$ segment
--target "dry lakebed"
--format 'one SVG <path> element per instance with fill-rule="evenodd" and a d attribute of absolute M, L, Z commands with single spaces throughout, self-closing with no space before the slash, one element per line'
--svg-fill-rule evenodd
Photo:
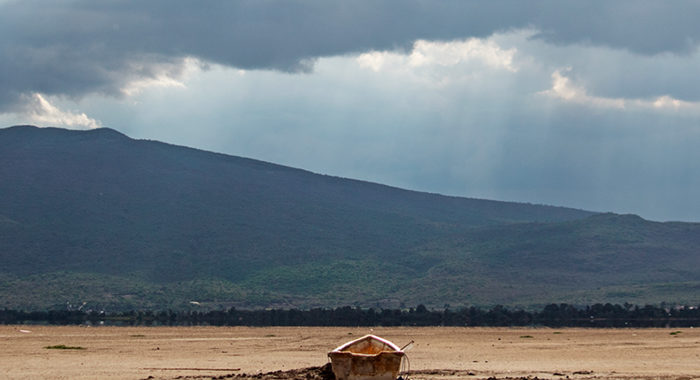
<path fill-rule="evenodd" d="M 107 327 L 0 325 L 0 379 L 324 379 L 328 352 L 343 343 L 370 333 L 388 339 L 401 346 L 413 340 L 415 345 L 407 353 L 409 361 L 404 375 L 413 380 L 432 379 L 662 379 L 684 380 L 700 379 L 700 329 L 687 328 L 673 329 L 496 328 L 410 327 L 373 328 L 321 327 Z"/>

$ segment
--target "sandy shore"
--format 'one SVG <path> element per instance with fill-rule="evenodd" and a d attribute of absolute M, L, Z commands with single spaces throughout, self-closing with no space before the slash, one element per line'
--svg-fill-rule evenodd
<path fill-rule="evenodd" d="M 344 342 L 371 333 L 390 339 L 400 346 L 414 339 L 415 345 L 408 353 L 412 379 L 472 379 L 534 377 L 545 379 L 664 379 L 682 380 L 700 379 L 700 329 L 559 329 L 493 328 L 293 328 L 199 327 L 80 327 L 0 326 L 0 379 L 142 379 L 209 378 L 240 374 L 253 374 L 323 365 L 328 363 L 327 352 Z M 62 345 L 67 348 L 45 348 Z"/>

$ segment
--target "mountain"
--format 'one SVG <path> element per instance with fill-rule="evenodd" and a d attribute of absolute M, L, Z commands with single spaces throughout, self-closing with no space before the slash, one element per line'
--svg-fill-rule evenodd
<path fill-rule="evenodd" d="M 689 223 L 655 223 L 633 216 L 595 213 L 568 208 L 443 196 L 319 174 L 255 160 L 131 138 L 111 129 L 84 131 L 18 126 L 0 129 L 0 269 L 0 307 L 17 308 L 65 307 L 66 303 L 87 302 L 90 306 L 116 309 L 139 308 L 184 308 L 193 300 L 208 307 L 299 307 L 353 305 L 388 307 L 421 303 L 432 306 L 479 304 L 536 305 L 551 302 L 631 301 L 644 302 L 697 302 L 700 285 L 700 225 Z"/>

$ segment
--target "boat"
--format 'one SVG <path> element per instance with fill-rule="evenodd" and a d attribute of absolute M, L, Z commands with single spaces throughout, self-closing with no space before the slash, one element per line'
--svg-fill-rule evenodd
<path fill-rule="evenodd" d="M 328 353 L 336 380 L 392 380 L 396 379 L 401 367 L 401 361 L 405 354 L 400 348 L 390 341 L 373 335 L 367 335 L 346 343 Z"/>

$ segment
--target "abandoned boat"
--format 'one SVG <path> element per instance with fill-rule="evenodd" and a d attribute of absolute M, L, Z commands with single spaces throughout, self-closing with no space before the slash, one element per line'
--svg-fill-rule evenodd
<path fill-rule="evenodd" d="M 392 380 L 396 379 L 401 367 L 401 361 L 405 354 L 398 346 L 388 340 L 372 335 L 367 335 L 358 339 L 345 343 L 327 354 L 331 361 L 333 371 L 337 380 Z"/>

